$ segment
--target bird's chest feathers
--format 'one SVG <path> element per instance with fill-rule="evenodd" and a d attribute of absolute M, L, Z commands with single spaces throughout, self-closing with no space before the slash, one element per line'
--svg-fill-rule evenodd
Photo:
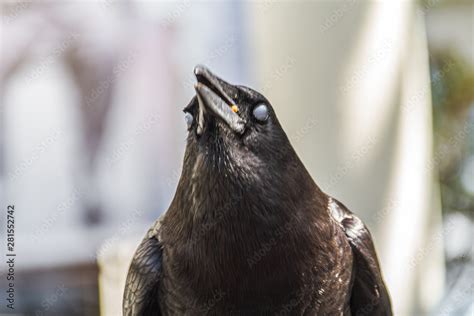
<path fill-rule="evenodd" d="M 232 294 L 233 297 L 248 301 L 266 294 L 270 300 L 282 300 L 286 297 L 279 297 L 282 293 L 297 292 L 310 278 L 313 271 L 311 270 L 313 257 L 309 254 L 313 245 L 310 235 L 305 232 L 306 219 L 295 216 L 281 215 L 282 210 L 277 209 L 270 205 L 262 205 L 259 201 L 244 199 L 238 195 L 217 201 L 213 199 L 214 207 L 204 202 L 199 203 L 205 210 L 198 210 L 189 222 L 192 228 L 179 247 L 174 247 L 172 252 L 173 278 L 199 296 L 212 297 L 214 292 Z"/>
<path fill-rule="evenodd" d="M 189 241 L 183 247 L 174 250 L 174 265 L 175 280 L 180 279 L 177 283 L 190 290 L 190 297 L 194 297 L 201 302 L 207 301 L 217 293 L 224 293 L 226 305 L 233 305 L 238 306 L 258 299 L 269 300 L 268 304 L 273 305 L 277 302 L 287 299 L 287 293 L 298 291 L 307 276 L 311 273 L 310 269 L 311 265 L 304 262 L 304 252 L 295 252 L 296 244 L 295 236 L 291 234 L 289 226 L 282 225 L 278 227 L 258 227 L 257 223 L 247 220 L 238 221 L 222 217 L 216 221 L 196 227 L 197 231 Z"/>
<path fill-rule="evenodd" d="M 316 284 L 322 284 L 321 279 L 327 277 L 331 271 L 315 271 L 315 261 L 324 266 L 330 267 L 335 263 L 328 260 L 331 249 L 323 247 L 334 235 L 322 224 L 320 229 L 312 224 L 321 220 L 310 214 L 317 214 L 307 208 L 313 203 L 304 203 L 302 198 L 296 199 L 285 196 L 284 192 L 277 192 L 278 186 L 255 185 L 240 186 L 237 182 L 230 184 L 221 178 L 210 177 L 205 180 L 205 185 L 192 185 L 181 192 L 180 204 L 175 206 L 183 214 L 179 221 L 168 225 L 178 227 L 167 237 L 177 242 L 165 248 L 165 278 L 169 278 L 170 292 L 181 292 L 201 303 L 213 298 L 217 292 L 224 295 L 226 304 L 234 305 L 251 304 L 252 300 L 265 301 L 272 306 L 288 299 L 288 293 L 297 293 L 307 287 L 314 288 Z"/>

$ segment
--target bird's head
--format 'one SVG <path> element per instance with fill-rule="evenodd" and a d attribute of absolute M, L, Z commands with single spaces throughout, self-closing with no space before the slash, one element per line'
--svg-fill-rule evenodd
<path fill-rule="evenodd" d="M 218 173 L 226 177 L 243 180 L 247 182 L 261 178 L 266 173 L 273 174 L 283 169 L 288 169 L 288 164 L 299 161 L 286 135 L 281 126 L 269 101 L 261 94 L 247 87 L 230 84 L 216 76 L 203 66 L 196 66 L 194 70 L 197 81 L 195 85 L 196 95 L 184 110 L 189 133 L 188 138 L 184 166 L 194 170 L 205 170 Z"/>
<path fill-rule="evenodd" d="M 188 128 L 188 135 L 182 171 L 176 192 L 165 222 L 164 226 L 171 230 L 169 236 L 178 235 L 184 238 L 189 237 L 184 226 L 194 227 L 197 222 L 203 223 L 212 218 L 218 218 L 217 222 L 224 224 L 234 222 L 229 219 L 223 220 L 221 216 L 240 214 L 238 223 L 244 226 L 256 218 L 287 221 L 295 209 L 301 212 L 314 205 L 314 192 L 319 189 L 296 154 L 278 120 L 271 104 L 263 95 L 247 87 L 230 84 L 219 78 L 202 66 L 197 66 L 194 70 L 197 80 L 195 87 L 196 95 L 184 109 L 185 118 Z"/>

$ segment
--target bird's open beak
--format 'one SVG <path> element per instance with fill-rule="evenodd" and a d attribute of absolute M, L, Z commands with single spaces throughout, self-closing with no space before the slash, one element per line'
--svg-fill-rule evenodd
<path fill-rule="evenodd" d="M 239 134 L 243 134 L 245 127 L 245 121 L 236 113 L 232 109 L 232 107 L 237 108 L 235 103 L 224 90 L 223 84 L 231 86 L 230 85 L 210 72 L 206 67 L 198 65 L 194 69 L 194 73 L 196 76 L 198 82 L 195 86 L 199 105 L 199 108 L 197 134 L 201 135 L 204 129 L 205 119 L 205 115 L 209 113 L 220 119 L 224 122 L 235 132 Z"/>

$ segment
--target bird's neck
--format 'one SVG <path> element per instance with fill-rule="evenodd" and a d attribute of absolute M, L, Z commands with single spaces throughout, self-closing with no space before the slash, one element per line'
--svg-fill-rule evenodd
<path fill-rule="evenodd" d="M 263 230 L 282 226 L 296 218 L 302 218 L 309 215 L 312 210 L 320 208 L 323 215 L 325 206 L 325 196 L 315 184 L 303 166 L 290 166 L 282 172 L 269 172 L 257 175 L 253 175 L 244 173 L 236 175 L 216 170 L 211 167 L 195 169 L 192 173 L 183 174 L 178 185 L 177 191 L 167 215 L 169 226 L 175 228 L 175 233 L 180 233 L 184 239 L 197 238 L 188 234 L 206 234 L 215 229 L 219 228 L 223 230 L 227 229 L 244 233 L 251 229 Z"/>
<path fill-rule="evenodd" d="M 166 253 L 164 266 L 168 266 L 168 278 L 181 286 L 211 295 L 215 289 L 222 289 L 226 292 L 242 289 L 235 297 L 242 297 L 243 302 L 253 298 L 253 294 L 247 297 L 249 288 L 257 295 L 270 286 L 274 287 L 276 292 L 285 293 L 298 286 L 303 267 L 307 266 L 305 257 L 306 251 L 301 251 L 301 246 L 316 250 L 320 239 L 327 239 L 329 235 L 327 221 L 325 215 L 327 202 L 325 194 L 320 193 L 312 180 L 294 170 L 289 170 L 264 178 L 260 177 L 260 181 L 247 181 L 245 185 L 237 177 L 231 178 L 222 173 L 200 170 L 199 177 L 200 181 L 193 182 L 187 174 L 181 179 L 174 199 L 163 220 L 162 243 Z M 232 273 L 217 273 L 229 269 Z"/>

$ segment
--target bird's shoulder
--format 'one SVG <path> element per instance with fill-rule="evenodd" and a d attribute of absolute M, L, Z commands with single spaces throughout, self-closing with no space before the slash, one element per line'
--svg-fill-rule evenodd
<path fill-rule="evenodd" d="M 160 238 L 161 226 L 161 217 L 153 224 L 146 234 L 136 251 L 131 262 L 127 276 L 123 301 L 123 312 L 124 316 L 150 315 L 147 312 L 153 313 L 151 315 L 159 315 L 158 295 L 159 287 L 162 271 L 162 246 Z"/>
<path fill-rule="evenodd" d="M 344 233 L 353 251 L 354 262 L 353 266 L 355 275 L 351 298 L 351 310 L 353 314 L 361 313 L 375 315 L 392 315 L 391 310 L 391 306 L 389 294 L 383 280 L 381 271 L 371 234 L 365 224 L 343 204 L 335 199 L 330 197 L 328 200 L 328 209 L 332 218 Z"/>

